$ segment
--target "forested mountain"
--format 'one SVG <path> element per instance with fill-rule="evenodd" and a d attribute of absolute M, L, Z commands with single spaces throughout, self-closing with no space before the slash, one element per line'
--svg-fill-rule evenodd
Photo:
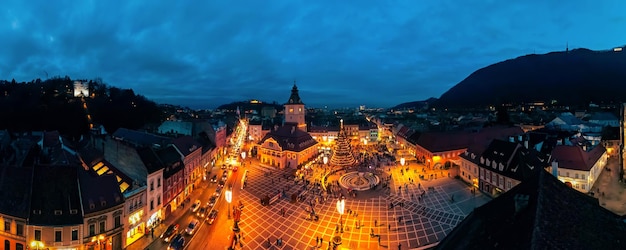
<path fill-rule="evenodd" d="M 594 51 L 586 49 L 576 49 L 571 51 L 555 52 L 539 55 L 535 54 L 523 56 L 494 64 L 478 70 L 443 94 L 434 105 L 440 107 L 470 107 L 492 105 L 497 105 L 503 103 L 520 103 L 542 101 L 549 103 L 554 100 L 561 105 L 587 105 L 591 102 L 597 103 L 616 102 L 626 101 L 626 56 L 626 52 L 610 50 L 604 51 Z"/>
<path fill-rule="evenodd" d="M 89 96 L 83 98 L 74 96 L 74 85 L 75 81 L 67 77 L 56 77 L 45 80 L 37 79 L 30 82 L 18 83 L 14 80 L 10 81 L 0 80 L 0 129 L 6 129 L 12 132 L 37 131 L 45 131 L 57 130 L 62 133 L 76 138 L 89 131 L 90 119 L 92 123 L 103 125 L 109 133 L 120 127 L 135 129 L 141 128 L 148 123 L 156 123 L 160 122 L 162 114 L 156 103 L 136 94 L 130 89 L 122 89 L 108 86 L 98 79 L 94 80 L 81 80 L 88 85 Z"/>

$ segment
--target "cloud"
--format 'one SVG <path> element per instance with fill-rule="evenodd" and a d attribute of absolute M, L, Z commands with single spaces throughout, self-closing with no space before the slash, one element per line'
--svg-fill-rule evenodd
<path fill-rule="evenodd" d="M 460 2 L 451 0 L 427 1 L 363 1 L 358 3 L 329 1 L 202 1 L 175 2 L 149 1 L 31 1 L 27 4 L 22 1 L 7 0 L 0 18 L 0 47 L 7 48 L 0 56 L 0 78 L 24 81 L 57 75 L 91 79 L 101 77 L 110 85 L 128 88 L 157 101 L 184 105 L 196 108 L 212 108 L 224 103 L 250 99 L 283 102 L 288 97 L 293 81 L 297 80 L 304 103 L 319 106 L 342 106 L 364 104 L 370 106 L 392 106 L 399 103 L 437 97 L 476 70 L 493 63 L 531 53 L 543 53 L 564 49 L 566 43 L 572 48 L 606 49 L 626 43 L 626 34 L 619 32 L 623 18 L 620 1 L 571 1 L 567 3 L 544 1 L 511 2 L 491 1 Z"/>

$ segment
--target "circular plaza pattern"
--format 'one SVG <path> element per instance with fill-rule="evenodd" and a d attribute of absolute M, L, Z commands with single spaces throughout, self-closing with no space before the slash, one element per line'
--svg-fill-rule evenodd
<path fill-rule="evenodd" d="M 352 190 L 363 191 L 368 190 L 375 186 L 380 182 L 380 178 L 372 173 L 366 172 L 359 172 L 355 171 L 353 172 L 349 172 L 343 175 L 339 179 L 339 184 L 344 188 Z"/>

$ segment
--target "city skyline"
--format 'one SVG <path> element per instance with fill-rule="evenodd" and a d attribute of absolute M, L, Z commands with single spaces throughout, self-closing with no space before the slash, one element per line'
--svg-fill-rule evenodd
<path fill-rule="evenodd" d="M 274 1 L 267 3 L 245 1 L 237 3 L 218 1 L 170 4 L 158 2 L 137 2 L 118 4 L 111 2 L 95 2 L 61 3 L 8 1 L 5 5 L 4 25 L 0 25 L 0 33 L 6 34 L 0 45 L 10 49 L 0 56 L 0 79 L 23 81 L 65 75 L 78 79 L 102 78 L 109 85 L 122 88 L 130 88 L 156 102 L 187 106 L 193 108 L 214 108 L 222 104 L 252 99 L 281 103 L 287 102 L 283 94 L 296 82 L 304 103 L 309 107 L 339 107 L 363 105 L 370 107 L 390 107 L 397 104 L 439 96 L 478 69 L 505 60 L 532 53 L 540 54 L 574 48 L 601 50 L 624 45 L 626 34 L 614 31 L 626 22 L 620 13 L 618 1 L 604 1 L 599 4 L 582 1 L 573 1 L 566 4 L 537 1 L 517 3 L 483 1 L 469 5 L 450 1 L 400 1 L 392 4 L 374 1 L 358 4 L 347 3 Z"/>

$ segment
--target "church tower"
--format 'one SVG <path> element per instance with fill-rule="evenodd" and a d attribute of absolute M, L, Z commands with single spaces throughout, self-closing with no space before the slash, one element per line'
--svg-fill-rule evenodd
<path fill-rule="evenodd" d="M 305 106 L 299 96 L 297 87 L 294 81 L 294 84 L 288 102 L 284 104 L 285 111 L 284 112 L 284 123 L 290 123 L 297 124 L 298 128 L 304 131 L 307 131 L 307 126 L 305 120 Z"/>

